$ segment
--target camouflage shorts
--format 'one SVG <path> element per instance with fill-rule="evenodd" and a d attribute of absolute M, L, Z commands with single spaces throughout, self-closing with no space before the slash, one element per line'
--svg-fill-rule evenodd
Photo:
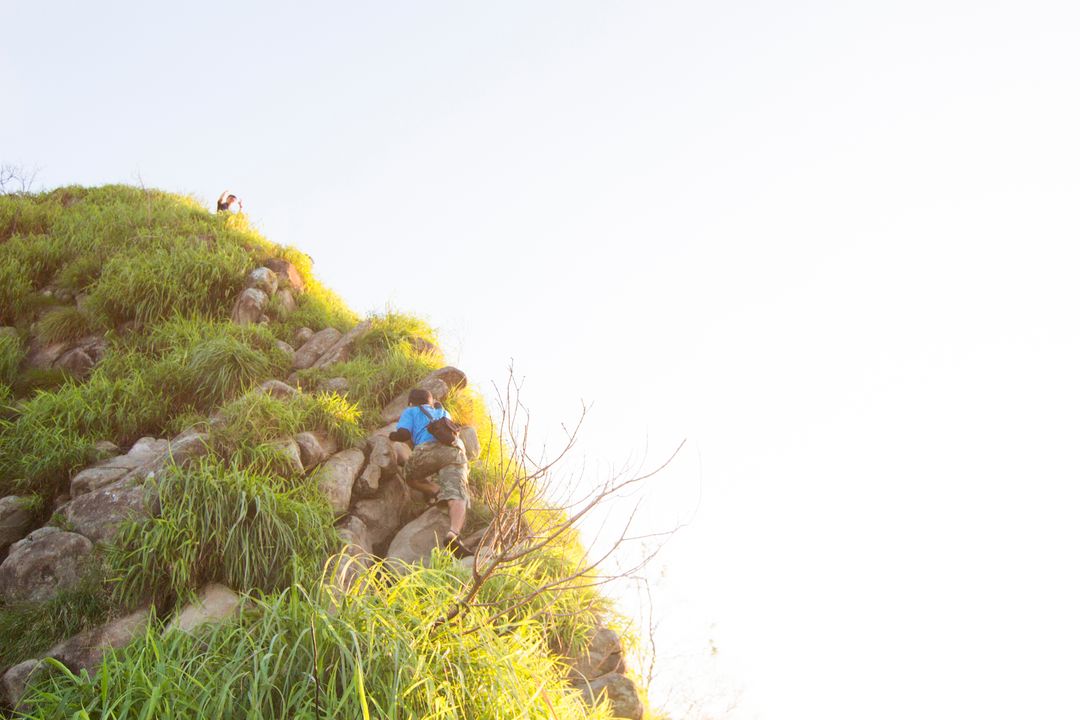
<path fill-rule="evenodd" d="M 405 465 L 404 472 L 406 481 L 425 479 L 435 474 L 434 482 L 440 487 L 437 500 L 461 500 L 469 503 L 468 482 L 468 463 L 463 443 L 459 440 L 457 445 L 449 446 L 436 442 L 423 443 L 415 448 Z"/>

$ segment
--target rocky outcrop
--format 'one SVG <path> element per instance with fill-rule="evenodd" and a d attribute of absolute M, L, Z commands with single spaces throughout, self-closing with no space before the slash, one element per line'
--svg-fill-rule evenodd
<path fill-rule="evenodd" d="M 106 651 L 111 648 L 123 648 L 145 631 L 150 621 L 152 611 L 148 608 L 143 608 L 101 626 L 81 633 L 62 642 L 48 651 L 45 656 L 54 658 L 76 673 L 83 670 L 93 672 L 99 667 Z"/>
<path fill-rule="evenodd" d="M 338 452 L 321 465 L 317 472 L 317 481 L 319 490 L 326 497 L 330 504 L 335 516 L 343 515 L 349 510 L 354 483 L 364 464 L 365 454 L 360 448 L 351 448 Z"/>
<path fill-rule="evenodd" d="M 313 365 L 331 348 L 341 339 L 342 333 L 334 327 L 328 327 L 314 334 L 296 350 L 293 361 L 293 369 L 298 370 L 307 369 Z"/>
<path fill-rule="evenodd" d="M 273 296 L 278 289 L 279 280 L 277 274 L 269 268 L 265 267 L 260 267 L 251 271 L 247 277 L 246 282 L 247 288 L 253 288 L 259 290 L 268 296 Z"/>
<path fill-rule="evenodd" d="M 0 566 L 0 597 L 10 602 L 30 601 L 41 602 L 50 599 L 60 591 L 74 587 L 90 569 L 88 557 L 94 547 L 89 539 L 77 533 L 67 532 L 55 527 L 42 527 L 11 546 L 7 557 Z"/>
<path fill-rule="evenodd" d="M 302 460 L 301 451 L 297 441 L 293 438 L 284 438 L 268 444 L 277 456 L 276 469 L 282 476 L 299 476 L 306 470 Z"/>
<path fill-rule="evenodd" d="M 353 491 L 355 497 L 374 497 L 380 487 L 383 480 L 395 476 L 397 471 L 397 458 L 392 443 L 387 436 L 371 436 L 367 442 L 368 460 L 363 470 L 356 478 Z"/>
<path fill-rule="evenodd" d="M 149 510 L 156 497 L 148 487 L 125 480 L 83 494 L 62 506 L 57 513 L 68 527 L 95 543 L 106 542 L 113 538 L 124 520 L 149 517 Z"/>
<path fill-rule="evenodd" d="M 199 590 L 196 599 L 184 607 L 170 620 L 167 629 L 189 632 L 200 626 L 221 621 L 231 616 L 241 608 L 241 598 L 228 587 L 219 583 L 210 583 Z"/>
<path fill-rule="evenodd" d="M 124 480 L 130 483 L 138 483 L 158 473 L 171 464 L 182 466 L 209 452 L 206 434 L 190 429 L 171 440 L 145 437 L 137 441 L 125 455 L 119 455 L 94 465 L 80 472 L 71 480 L 70 493 L 75 499 L 79 496 Z"/>
<path fill-rule="evenodd" d="M 0 499 L 0 558 L 4 557 L 8 547 L 22 538 L 31 530 L 34 518 L 29 508 L 30 497 L 9 496 Z"/>
<path fill-rule="evenodd" d="M 436 401 L 440 402 L 445 399 L 451 390 L 465 386 L 467 382 L 466 374 L 456 368 L 448 366 L 432 372 L 419 382 L 416 387 L 430 391 Z M 392 423 L 399 419 L 401 415 L 408 406 L 408 398 L 409 390 L 400 394 L 384 408 L 381 415 L 383 422 Z"/>
<path fill-rule="evenodd" d="M 350 359 L 357 343 L 371 331 L 372 321 L 363 321 L 339 337 L 337 341 L 322 354 L 317 361 L 310 366 L 316 368 L 324 367 L 338 363 L 345 362 Z"/>
<path fill-rule="evenodd" d="M 384 554 L 388 545 L 406 517 L 406 508 L 409 503 L 409 493 L 403 482 L 396 476 L 383 483 L 374 497 L 362 498 L 356 501 L 349 512 L 364 523 L 368 539 L 374 552 Z"/>
<path fill-rule="evenodd" d="M 29 352 L 24 360 L 28 367 L 43 369 L 62 369 L 78 377 L 84 377 L 103 358 L 107 348 L 105 340 L 101 336 L 91 335 L 74 340 L 67 340 L 49 343 L 36 339 L 30 343 Z"/>
<path fill-rule="evenodd" d="M 571 680 L 576 682 L 585 681 L 590 681 L 612 672 L 625 673 L 625 667 L 621 640 L 618 634 L 611 628 L 598 628 L 591 639 L 589 644 L 580 655 L 569 659 Z"/>
<path fill-rule="evenodd" d="M 418 517 L 407 524 L 397 533 L 391 542 L 386 555 L 388 565 L 399 570 L 408 564 L 425 563 L 429 560 L 431 551 L 440 544 L 449 528 L 449 517 L 441 508 L 436 506 L 430 508 Z"/>
<path fill-rule="evenodd" d="M 297 293 L 303 293 L 305 289 L 305 284 L 299 271 L 294 265 L 286 260 L 279 258 L 271 258 L 265 262 L 265 266 L 276 273 L 278 278 L 279 289 L 286 286 Z"/>
<path fill-rule="evenodd" d="M 299 391 L 294 387 L 279 380 L 272 380 L 265 381 L 259 386 L 262 391 L 277 399 L 287 400 L 299 394 Z"/>
<path fill-rule="evenodd" d="M 294 346 L 299 347 L 301 346 L 313 337 L 315 333 L 311 328 L 305 326 L 298 329 L 295 334 L 294 339 Z"/>

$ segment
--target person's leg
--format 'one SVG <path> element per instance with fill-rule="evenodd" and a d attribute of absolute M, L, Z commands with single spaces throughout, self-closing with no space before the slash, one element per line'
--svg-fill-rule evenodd
<path fill-rule="evenodd" d="M 423 444 L 408 454 L 404 462 L 403 475 L 405 481 L 408 486 L 422 493 L 429 500 L 437 497 L 440 491 L 440 486 L 428 479 L 431 473 L 439 470 L 438 466 L 431 463 L 438 458 L 433 456 L 433 451 L 438 450 L 427 444 Z"/>
<path fill-rule="evenodd" d="M 459 535 L 464 525 L 467 505 L 464 500 L 455 499 L 447 501 L 450 525 L 449 530 L 450 534 L 457 536 Z"/>

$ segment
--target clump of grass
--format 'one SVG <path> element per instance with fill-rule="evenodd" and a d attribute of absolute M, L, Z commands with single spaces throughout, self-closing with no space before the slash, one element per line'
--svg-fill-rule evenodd
<path fill-rule="evenodd" d="M 100 275 L 102 264 L 101 258 L 91 255 L 85 256 L 77 257 L 59 271 L 56 276 L 56 284 L 60 287 L 76 292 L 85 291 Z"/>
<path fill-rule="evenodd" d="M 443 562 L 436 568 L 419 571 L 390 588 L 375 570 L 361 579 L 366 591 L 349 593 L 338 605 L 325 592 L 307 593 L 296 587 L 276 596 L 249 600 L 244 615 L 193 634 L 152 629 L 122 652 L 108 652 L 95 679 L 60 670 L 36 682 L 23 702 L 34 717 L 107 717 L 112 719 L 213 717 L 228 720 L 255 718 L 383 718 L 495 720 L 510 717 L 539 720 L 554 717 L 593 720 L 611 717 L 607 708 L 586 708 L 579 694 L 569 691 L 560 666 L 548 656 L 537 627 L 524 622 L 506 633 L 478 624 L 470 633 L 433 629 L 433 623 L 462 585 L 460 577 Z"/>
<path fill-rule="evenodd" d="M 57 342 L 78 339 L 101 331 L 101 327 L 95 318 L 73 306 L 62 306 L 46 314 L 38 323 L 38 333 L 46 342 Z"/>
<path fill-rule="evenodd" d="M 19 367 L 25 355 L 25 350 L 21 339 L 16 332 L 0 332 L 0 384 L 13 385 L 17 378 Z"/>
<path fill-rule="evenodd" d="M 22 318 L 28 306 L 30 298 L 33 292 L 33 287 L 24 266 L 14 258 L 8 257 L 0 257 L 0 324 L 7 325 L 14 325 Z"/>
<path fill-rule="evenodd" d="M 156 485 L 161 507 L 159 517 L 124 524 L 109 552 L 109 563 L 115 575 L 115 596 L 121 605 L 135 605 L 150 596 L 159 602 L 189 595 L 205 583 L 217 580 L 231 587 L 269 591 L 278 590 L 294 582 L 314 578 L 335 541 L 330 508 L 315 488 L 309 486 L 287 487 L 277 478 L 211 457 L 185 468 L 168 470 Z"/>
<path fill-rule="evenodd" d="M 109 608 L 106 595 L 103 591 L 100 577 L 92 577 L 73 589 L 62 591 L 49 600 L 39 603 L 0 604 L 0 667 L 6 667 L 38 655 L 60 641 L 99 624 L 106 618 Z"/>

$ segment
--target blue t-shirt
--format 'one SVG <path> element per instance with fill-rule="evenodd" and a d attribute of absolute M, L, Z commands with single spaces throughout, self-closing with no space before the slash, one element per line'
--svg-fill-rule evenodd
<path fill-rule="evenodd" d="M 429 405 L 423 406 L 431 416 L 430 420 L 417 406 L 409 406 L 402 414 L 398 422 L 397 429 L 405 429 L 410 431 L 415 446 L 417 446 L 426 442 L 436 442 L 435 438 L 427 429 L 427 425 L 433 421 L 445 417 L 452 419 L 447 411 L 441 408 L 437 409 Z"/>

